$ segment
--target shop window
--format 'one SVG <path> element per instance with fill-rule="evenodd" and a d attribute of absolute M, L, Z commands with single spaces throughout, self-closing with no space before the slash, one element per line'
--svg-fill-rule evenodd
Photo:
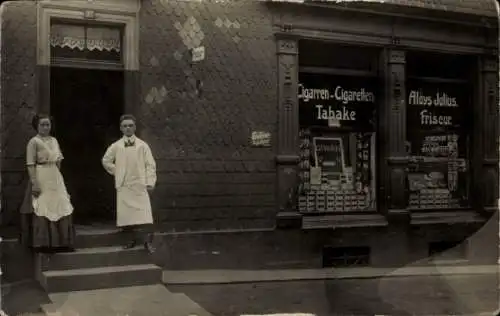
<path fill-rule="evenodd" d="M 107 25 L 103 26 L 82 24 L 64 23 L 52 23 L 50 33 L 51 59 L 63 59 L 86 60 L 103 61 L 107 62 L 120 63 L 122 59 L 122 32 L 121 28 Z"/>
<path fill-rule="evenodd" d="M 473 92 L 473 88 L 469 79 L 471 73 L 472 61 L 464 57 L 432 54 L 413 54 L 409 53 L 407 59 L 407 149 L 410 159 L 410 167 L 408 177 L 408 183 L 410 195 L 409 208 L 418 209 L 447 209 L 469 207 L 469 188 L 470 170 L 469 147 L 471 139 L 471 103 Z"/>
<path fill-rule="evenodd" d="M 330 71 L 319 71 L 319 73 L 312 73 L 301 71 L 299 75 L 299 89 L 298 94 L 299 102 L 300 148 L 301 160 L 300 165 L 299 208 L 300 212 L 334 212 L 375 210 L 376 194 L 375 161 L 377 91 L 377 78 L 369 76 L 338 75 Z M 309 61 L 302 57 L 301 66 Z M 299 49 L 299 56 L 303 53 Z"/>

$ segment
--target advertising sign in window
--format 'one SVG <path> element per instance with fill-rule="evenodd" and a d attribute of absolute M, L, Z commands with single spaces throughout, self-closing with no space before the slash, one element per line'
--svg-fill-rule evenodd
<path fill-rule="evenodd" d="M 407 81 L 407 146 L 410 157 L 410 168 L 408 178 L 408 182 L 410 193 L 410 207 L 420 209 L 455 208 L 467 206 L 468 196 L 468 155 L 469 133 L 471 126 L 468 125 L 471 120 L 467 121 L 471 88 L 466 84 L 427 82 L 415 79 Z"/>
<path fill-rule="evenodd" d="M 300 73 L 298 90 L 301 149 L 301 188 L 299 198 L 299 209 L 303 212 L 321 212 L 370 210 L 375 208 L 375 171 L 376 83 L 376 79 L 346 76 Z"/>

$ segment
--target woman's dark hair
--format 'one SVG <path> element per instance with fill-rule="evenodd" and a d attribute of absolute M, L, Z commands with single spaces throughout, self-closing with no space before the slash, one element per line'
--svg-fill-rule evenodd
<path fill-rule="evenodd" d="M 120 117 L 120 124 L 125 120 L 131 120 L 135 123 L 136 123 L 136 119 L 135 116 L 134 116 L 130 114 L 125 114 Z"/>
<path fill-rule="evenodd" d="M 51 116 L 46 114 L 37 114 L 33 117 L 32 122 L 32 126 L 37 132 L 40 120 L 45 119 L 49 119 L 52 124 L 53 120 Z"/>

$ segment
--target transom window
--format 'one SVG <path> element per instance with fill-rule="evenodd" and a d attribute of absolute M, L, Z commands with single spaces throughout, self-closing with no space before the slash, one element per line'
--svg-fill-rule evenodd
<path fill-rule="evenodd" d="M 51 60 L 63 60 L 67 59 L 74 60 L 85 60 L 100 61 L 114 63 L 122 63 L 122 38 L 123 28 L 119 26 L 109 25 L 98 25 L 70 23 L 61 21 L 51 23 L 50 35 Z"/>

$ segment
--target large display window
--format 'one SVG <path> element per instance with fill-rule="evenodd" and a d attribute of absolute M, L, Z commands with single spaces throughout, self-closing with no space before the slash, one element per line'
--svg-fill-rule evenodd
<path fill-rule="evenodd" d="M 453 57 L 429 55 L 420 55 L 414 56 L 410 54 L 408 59 L 407 78 L 406 84 L 407 90 L 407 148 L 410 159 L 408 176 L 409 206 L 414 209 L 437 209 L 469 207 L 470 138 L 472 128 L 471 105 L 473 90 L 467 74 L 468 65 L 467 60 L 456 60 L 453 67 Z"/>
<path fill-rule="evenodd" d="M 301 161 L 300 166 L 299 211 L 304 212 L 325 212 L 374 210 L 376 206 L 376 180 L 375 176 L 376 164 L 375 158 L 376 126 L 377 82 L 375 78 L 353 76 L 310 73 L 300 72 L 299 77 L 299 89 L 298 94 L 299 104 L 300 144 Z"/>

